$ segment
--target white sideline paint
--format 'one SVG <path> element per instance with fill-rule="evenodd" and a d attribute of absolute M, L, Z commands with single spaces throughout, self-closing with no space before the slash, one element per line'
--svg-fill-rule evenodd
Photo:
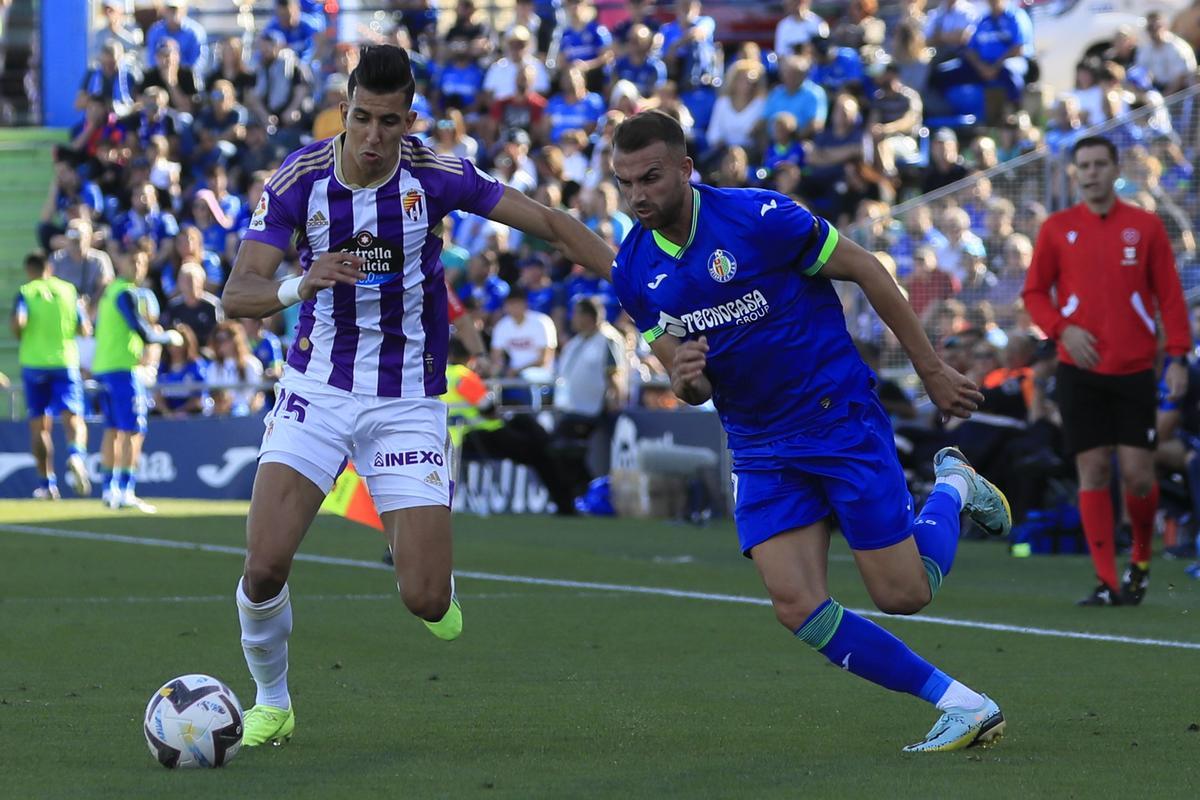
<path fill-rule="evenodd" d="M 169 596 L 103 596 L 81 597 L 26 597 L 2 598 L 0 604 L 67 605 L 132 605 L 230 603 L 232 595 L 173 595 Z M 336 594 L 302 595 L 301 602 L 316 601 L 375 601 L 400 602 L 399 593 L 394 592 L 383 594 Z M 490 600 L 531 597 L 534 593 L 524 592 L 507 593 L 459 593 L 461 597 L 471 600 Z M 575 596 L 585 596 L 584 592 Z"/>
<path fill-rule="evenodd" d="M 1033 627 L 922 615 L 894 616 L 867 609 L 849 609 L 862 616 L 893 620 L 1045 637 L 1194 650 L 1200 650 L 1200 642 L 1147 638 Z M 456 571 L 454 575 L 469 579 L 507 583 L 655 596 L 761 606 L 770 605 L 766 598 L 654 587 L 533 577 L 482 572 Z M 46 528 L 34 526 L 2 524 L 0 532 L 186 550 L 244 556 L 245 550 L 229 546 L 94 532 Z M 295 561 L 378 570 L 393 571 L 381 562 L 299 553 L 295 557 Z"/>

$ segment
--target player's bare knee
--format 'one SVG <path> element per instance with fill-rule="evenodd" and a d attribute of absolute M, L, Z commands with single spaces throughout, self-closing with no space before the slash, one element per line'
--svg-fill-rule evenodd
<path fill-rule="evenodd" d="M 1152 491 L 1153 485 L 1153 475 L 1140 470 L 1136 472 L 1131 472 L 1122 476 L 1122 481 L 1127 492 L 1136 497 L 1145 497 Z"/>
<path fill-rule="evenodd" d="M 815 609 L 825 601 L 827 594 L 818 597 L 814 594 L 797 592 L 793 593 L 788 592 L 780 593 L 772 592 L 771 598 L 774 611 L 779 622 L 790 631 L 794 632 L 804 625 Z"/>
<path fill-rule="evenodd" d="M 401 597 L 406 607 L 413 615 L 434 623 L 443 618 L 450 605 L 451 597 L 449 584 L 442 585 L 426 584 L 419 582 L 414 582 L 410 584 L 401 584 L 400 589 Z"/>
<path fill-rule="evenodd" d="M 244 571 L 243 580 L 244 591 L 251 602 L 258 603 L 265 602 L 279 595 L 286 583 L 288 576 L 288 570 L 286 566 L 266 559 L 257 559 L 253 557 L 248 557 Z"/>
<path fill-rule="evenodd" d="M 889 587 L 885 592 L 872 592 L 872 598 L 877 608 L 884 613 L 895 615 L 910 615 L 918 613 L 932 601 L 932 592 L 927 583 L 915 583 L 911 585 Z"/>

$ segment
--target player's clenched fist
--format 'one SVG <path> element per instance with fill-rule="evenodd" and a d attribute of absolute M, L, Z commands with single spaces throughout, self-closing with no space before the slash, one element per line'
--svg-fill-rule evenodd
<path fill-rule="evenodd" d="M 329 288 L 338 283 L 353 285 L 367 276 L 360 270 L 364 259 L 352 253 L 342 252 L 326 252 L 316 259 L 305 274 L 299 286 L 299 295 L 302 300 L 311 299 L 319 290 Z"/>
<path fill-rule="evenodd" d="M 694 384 L 702 375 L 707 363 L 707 353 L 709 349 L 706 338 L 701 336 L 698 340 L 688 341 L 682 343 L 676 348 L 673 373 L 679 380 L 686 384 Z"/>
<path fill-rule="evenodd" d="M 675 350 L 671 372 L 672 378 L 671 382 L 673 391 L 679 398 L 692 405 L 699 405 L 712 397 L 712 386 L 704 371 L 707 365 L 707 354 L 709 350 L 706 337 L 701 337 L 697 340 L 680 343 Z"/>

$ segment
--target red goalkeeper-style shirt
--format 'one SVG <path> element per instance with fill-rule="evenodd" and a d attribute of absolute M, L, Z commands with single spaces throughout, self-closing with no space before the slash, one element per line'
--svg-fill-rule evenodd
<path fill-rule="evenodd" d="M 1061 332 L 1069 325 L 1076 325 L 1094 335 L 1100 362 L 1092 371 L 1112 375 L 1130 374 L 1153 368 L 1158 348 L 1156 312 L 1161 318 L 1166 336 L 1166 353 L 1171 356 L 1185 356 L 1192 346 L 1186 305 L 1169 239 L 1158 216 L 1118 200 L 1105 216 L 1096 215 L 1083 203 L 1051 215 L 1041 227 L 1022 296 L 1032 319 L 1049 336 L 1059 341 L 1058 356 L 1064 363 L 1075 364 L 1061 343 Z"/>

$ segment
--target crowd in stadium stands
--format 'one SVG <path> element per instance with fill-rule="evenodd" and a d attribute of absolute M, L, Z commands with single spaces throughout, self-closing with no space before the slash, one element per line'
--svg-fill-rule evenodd
<path fill-rule="evenodd" d="M 59 155 L 37 236 L 58 272 L 93 302 L 117 260 L 141 255 L 151 261 L 145 294 L 163 326 L 180 330 L 186 343 L 163 352 L 157 371 L 156 414 L 249 413 L 263 405 L 262 391 L 217 387 L 277 377 L 296 306 L 261 324 L 224 320 L 219 293 L 267 177 L 291 148 L 341 131 L 340 109 L 360 43 L 391 42 L 410 49 L 418 86 L 415 132 L 441 153 L 464 157 L 546 204 L 569 209 L 615 247 L 633 226 L 611 177 L 610 154 L 615 124 L 638 109 L 658 108 L 680 119 L 701 180 L 722 186 L 766 186 L 794 197 L 848 231 L 892 269 L 930 333 L 952 362 L 999 397 L 1000 413 L 1032 422 L 1047 412 L 1036 392 L 1045 352 L 1019 298 L 1039 226 L 1051 209 L 998 174 L 893 218 L 893 204 L 947 186 L 1036 149 L 1064 153 L 1086 127 L 1110 120 L 1124 161 L 1121 197 L 1160 213 L 1168 225 L 1187 289 L 1200 288 L 1194 140 L 1175 129 L 1196 119 L 1166 112 L 1163 97 L 1196 83 L 1196 14 L 1180 19 L 1185 40 L 1153 13 L 1142 30 L 1123 29 L 1109 49 L 1078 64 L 1074 89 L 1041 104 L 1030 17 L 1017 0 L 904 0 L 881 19 L 876 0 L 850 0 L 835 20 L 816 16 L 809 0 L 787 0 L 770 49 L 748 43 L 726 46 L 700 0 L 658 4 L 636 0 L 598 10 L 591 0 L 519 0 L 502 14 L 459 0 L 449 18 L 423 0 L 397 0 L 385 26 L 361 27 L 353 41 L 337 39 L 338 26 L 314 0 L 279 0 L 247 35 L 213 40 L 177 0 L 163 3 L 162 17 L 143 32 L 127 18 L 124 0 L 104 0 L 105 25 L 94 36 L 94 62 L 79 86 L 80 119 Z M 454 217 L 447 226 L 443 261 L 449 279 L 491 349 L 479 368 L 487 375 L 552 381 L 575 372 L 568 357 L 575 324 L 577 301 L 590 298 L 604 311 L 599 331 L 610 343 L 616 384 L 590 381 L 587 392 L 560 391 L 560 403 L 580 402 L 593 412 L 623 402 L 672 407 L 659 366 L 621 312 L 612 289 L 535 241 L 480 218 Z M 895 343 L 870 315 L 850 314 L 850 325 L 868 354 L 895 356 Z M 1121 124 L 1122 114 L 1146 107 L 1155 112 L 1140 124 Z M 911 411 L 902 393 L 892 399 L 899 420 Z"/>

